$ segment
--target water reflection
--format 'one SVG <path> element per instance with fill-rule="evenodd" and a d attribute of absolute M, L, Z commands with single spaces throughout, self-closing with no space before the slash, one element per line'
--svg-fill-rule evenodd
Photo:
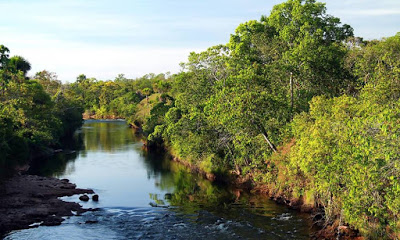
<path fill-rule="evenodd" d="M 77 132 L 73 137 L 68 139 L 64 139 L 62 143 L 63 148 L 64 148 L 62 152 L 56 153 L 55 155 L 48 157 L 36 159 L 32 162 L 29 170 L 29 174 L 31 174 L 50 177 L 51 176 L 57 177 L 74 172 L 74 168 L 67 168 L 67 163 L 74 162 L 78 155 L 78 151 L 84 148 L 82 134 L 81 132 Z"/>
<path fill-rule="evenodd" d="M 81 239 L 68 234 L 68 232 L 84 232 L 86 237 L 96 239 L 99 231 L 103 233 L 105 239 L 156 239 L 161 237 L 165 239 L 203 239 L 207 236 L 222 239 L 307 239 L 310 225 L 307 218 L 282 206 L 277 205 L 268 199 L 224 186 L 214 184 L 195 174 L 190 173 L 184 166 L 170 160 L 166 154 L 143 151 L 140 139 L 123 121 L 86 121 L 82 129 L 78 131 L 73 141 L 66 143 L 64 152 L 32 166 L 32 173 L 69 179 L 80 187 L 94 189 L 100 196 L 100 201 L 83 203 L 84 207 L 101 207 L 102 211 L 87 214 L 82 217 L 73 217 L 59 227 L 33 229 L 14 232 L 7 239 L 22 239 L 26 238 L 47 239 L 60 238 Z M 87 220 L 99 222 L 89 226 L 83 223 Z M 78 197 L 74 196 L 64 199 L 78 202 Z"/>
<path fill-rule="evenodd" d="M 306 216 L 290 210 L 283 206 L 280 206 L 268 199 L 262 196 L 250 194 L 241 190 L 214 184 L 195 174 L 191 174 L 185 167 L 175 162 L 167 161 L 170 170 L 173 174 L 168 178 L 164 178 L 159 186 L 160 188 L 174 186 L 174 191 L 163 196 L 155 194 L 150 194 L 151 199 L 155 202 L 153 206 L 163 206 L 168 205 L 178 207 L 173 209 L 179 214 L 183 214 L 188 220 L 197 224 L 222 228 L 227 231 L 228 229 L 236 236 L 252 239 L 269 239 L 284 238 L 307 239 L 310 225 Z"/>
<path fill-rule="evenodd" d="M 85 148 L 82 154 L 86 154 L 88 150 L 89 151 L 102 151 L 111 153 L 118 152 L 122 150 L 126 150 L 126 146 L 133 142 L 137 142 L 141 138 L 135 134 L 133 129 L 129 128 L 128 127 L 125 121 L 109 121 L 105 120 L 101 121 L 97 120 L 87 120 L 81 130 L 84 136 L 84 144 Z"/>

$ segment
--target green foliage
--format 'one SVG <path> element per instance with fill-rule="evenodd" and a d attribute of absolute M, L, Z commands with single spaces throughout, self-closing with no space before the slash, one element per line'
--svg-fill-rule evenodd
<path fill-rule="evenodd" d="M 343 60 L 347 51 L 342 42 L 345 38 L 352 35 L 352 29 L 347 25 L 341 25 L 339 19 L 327 15 L 324 5 L 313 1 L 289 1 L 283 4 L 276 6 L 269 17 L 262 17 L 261 21 L 252 21 L 239 25 L 228 44 L 212 47 L 201 53 L 191 53 L 187 63 L 183 64 L 185 71 L 174 76 L 171 92 L 175 99 L 175 107 L 180 111 L 180 119 L 170 123 L 167 119 L 164 138 L 181 157 L 190 157 L 191 161 L 199 164 L 207 158 L 207 153 L 219 159 L 223 159 L 223 166 L 229 166 L 237 172 L 245 173 L 261 167 L 271 151 L 275 151 L 275 144 L 280 142 L 293 113 L 308 109 L 308 100 L 319 94 L 339 95 L 348 81 Z M 289 79 L 292 74 L 297 84 L 290 86 Z M 291 102 L 290 88 L 295 88 L 293 97 L 295 102 Z"/>
<path fill-rule="evenodd" d="M 149 147 L 161 147 L 169 149 L 173 155 L 208 172 L 246 175 L 254 181 L 266 184 L 271 192 L 290 198 L 304 199 L 304 203 L 325 209 L 324 219 L 328 225 L 338 222 L 357 228 L 368 238 L 400 238 L 400 166 L 398 162 L 400 151 L 400 101 L 400 34 L 386 39 L 367 41 L 353 37 L 353 29 L 326 12 L 325 4 L 310 0 L 289 0 L 275 6 L 269 16 L 262 16 L 259 22 L 254 20 L 239 25 L 227 44 L 214 46 L 200 53 L 191 53 L 179 74 L 148 74 L 138 79 L 127 79 L 122 73 L 112 81 L 102 81 L 80 75 L 75 83 L 63 85 L 56 78 L 55 74 L 43 71 L 35 75 L 36 82 L 25 78 L 30 63 L 20 57 L 9 58 L 8 49 L 0 45 L 0 84 L 2 93 L 0 111 L 0 161 L 7 161 L 12 156 L 17 156 L 16 147 L 24 150 L 54 144 L 59 137 L 80 125 L 78 118 L 84 108 L 86 117 L 99 118 L 124 118 L 131 124 L 142 128 Z M 182 186 L 182 196 L 176 195 L 176 201 L 190 193 L 191 186 Z"/>
<path fill-rule="evenodd" d="M 325 209 L 327 220 L 332 221 L 342 215 L 346 222 L 362 231 L 365 235 L 374 238 L 386 238 L 399 233 L 400 206 L 399 201 L 399 182 L 400 170 L 398 162 L 400 155 L 399 141 L 400 105 L 398 91 L 398 73 L 399 59 L 390 59 L 390 66 L 381 63 L 386 56 L 396 56 L 399 52 L 399 35 L 357 50 L 357 54 L 369 56 L 367 64 L 364 58 L 360 58 L 360 62 L 356 62 L 356 75 L 362 78 L 370 78 L 357 98 L 344 95 L 336 98 L 316 97 L 312 100 L 310 112 L 301 114 L 296 117 L 292 124 L 295 138 L 297 142 L 291 157 L 291 166 L 301 172 L 312 181 L 310 185 L 317 193 L 318 199 Z"/>
<path fill-rule="evenodd" d="M 12 168 L 14 164 L 27 162 L 29 156 L 33 154 L 38 155 L 42 151 L 50 147 L 56 146 L 60 138 L 75 131 L 81 124 L 82 114 L 82 110 L 74 100 L 74 96 L 66 94 L 66 88 L 57 80 L 55 75 L 44 71 L 36 74 L 37 80 L 32 80 L 26 77 L 26 73 L 30 70 L 30 65 L 24 58 L 17 56 L 8 58 L 8 49 L 1 45 L 2 71 L 3 75 L 0 76 L 2 86 L 0 100 L 0 167 Z"/>
<path fill-rule="evenodd" d="M 250 176 L 256 181 L 264 181 L 272 192 L 280 193 L 289 198 L 302 198 L 306 204 L 324 208 L 326 224 L 333 224 L 341 219 L 343 223 L 356 228 L 369 238 L 396 238 L 399 234 L 399 166 L 397 162 L 399 155 L 399 83 L 400 35 L 378 41 L 364 42 L 352 37 L 353 29 L 336 18 L 326 13 L 325 5 L 312 0 L 290 0 L 274 7 L 270 16 L 263 16 L 260 21 L 252 21 L 239 25 L 227 45 L 214 46 L 201 53 L 191 53 L 187 63 L 182 64 L 184 71 L 171 77 L 171 88 L 162 92 L 169 94 L 175 101 L 168 107 L 162 102 L 152 105 L 143 124 L 148 143 L 168 148 L 177 157 L 210 172 L 228 172 Z"/>
<path fill-rule="evenodd" d="M 9 49 L 3 45 L 0 45 L 0 69 L 5 69 L 9 61 Z"/>
<path fill-rule="evenodd" d="M 384 233 L 388 224 L 396 229 L 400 206 L 395 201 L 390 200 L 400 197 L 397 183 L 393 180 L 398 178 L 400 171 L 397 161 L 400 155 L 399 140 L 400 135 L 399 122 L 400 105 L 396 102 L 395 106 L 381 105 L 363 98 L 358 99 L 346 96 L 342 96 L 337 98 L 329 99 L 322 97 L 315 97 L 311 103 L 310 113 L 297 116 L 293 122 L 294 135 L 297 141 L 292 157 L 291 164 L 305 174 L 306 178 L 313 179 L 311 184 L 318 194 L 320 203 L 324 206 L 327 218 L 331 221 L 335 219 L 342 213 L 346 222 L 358 228 L 366 233 L 377 231 Z"/>
<path fill-rule="evenodd" d="M 139 120 L 138 124 L 140 125 L 145 121 L 145 117 L 138 119 L 137 114 L 141 111 L 142 107 L 139 105 L 143 99 L 146 99 L 148 104 L 151 93 L 157 94 L 167 92 L 170 88 L 170 79 L 166 78 L 164 74 L 154 75 L 156 74 L 148 74 L 140 78 L 134 79 L 127 79 L 123 74 L 119 74 L 114 81 L 103 81 L 92 78 L 88 78 L 83 73 L 77 77 L 77 81 L 69 86 L 79 104 L 83 106 L 85 110 L 85 118 L 95 118 L 99 119 L 106 118 L 125 118 L 131 125 L 137 120 Z"/>
<path fill-rule="evenodd" d="M 164 117 L 170 107 L 170 106 L 163 102 L 161 102 L 154 105 L 150 112 L 150 116 L 146 119 L 145 123 L 143 126 L 143 131 L 147 134 L 149 134 L 153 132 L 155 127 L 158 125 L 159 125 L 163 124 L 164 120 Z"/>
<path fill-rule="evenodd" d="M 16 73 L 18 73 L 18 71 L 21 71 L 25 76 L 27 73 L 31 68 L 31 66 L 29 62 L 22 57 L 20 56 L 14 56 L 9 59 L 7 66 L 11 72 Z"/>

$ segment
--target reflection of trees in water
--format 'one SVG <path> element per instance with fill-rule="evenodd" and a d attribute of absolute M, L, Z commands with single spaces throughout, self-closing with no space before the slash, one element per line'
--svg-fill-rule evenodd
<path fill-rule="evenodd" d="M 144 163 L 147 170 L 147 175 L 148 179 L 155 179 L 155 183 L 158 188 L 164 191 L 171 191 L 173 188 L 173 192 L 167 200 L 172 205 L 180 206 L 187 205 L 205 205 L 203 204 L 219 205 L 227 200 L 230 201 L 235 196 L 228 191 L 195 174 L 193 174 L 184 166 L 176 162 L 172 161 L 170 156 L 164 152 L 152 152 L 142 151 L 142 155 L 145 159 Z M 164 199 L 155 194 L 150 194 L 150 198 L 158 204 Z"/>
<path fill-rule="evenodd" d="M 268 231 L 274 231 L 277 216 L 289 212 L 285 206 L 279 206 L 265 196 L 251 194 L 238 189 L 231 189 L 227 186 L 221 186 L 211 182 L 198 175 L 191 173 L 187 168 L 176 162 L 168 161 L 169 165 L 168 169 L 171 171 L 169 175 L 162 175 L 158 185 L 161 190 L 168 190 L 172 186 L 174 190 L 162 196 L 155 194 L 150 194 L 150 198 L 156 206 L 162 206 L 168 203 L 172 206 L 178 206 L 173 210 L 188 216 L 192 216 L 193 220 L 199 223 L 204 222 L 209 222 L 214 223 L 219 219 L 225 219 L 232 220 L 236 222 L 248 222 L 252 226 L 259 229 L 264 229 Z M 308 220 L 303 217 L 303 221 L 307 221 L 305 225 L 300 221 L 296 221 L 297 217 L 292 220 L 288 220 L 288 224 L 281 226 L 283 232 L 292 231 L 294 225 L 307 236 L 308 230 Z M 238 231 L 243 231 L 245 237 L 248 227 L 235 229 Z"/>
<path fill-rule="evenodd" d="M 147 171 L 147 178 L 150 179 L 156 179 L 159 181 L 156 181 L 158 185 L 162 183 L 159 183 L 170 176 L 170 161 L 169 157 L 166 153 L 162 151 L 156 151 L 158 152 L 149 151 L 151 152 L 141 149 L 143 150 L 140 150 L 141 155 L 144 159 L 143 165 L 144 164 Z"/>
<path fill-rule="evenodd" d="M 159 153 L 145 153 L 146 165 L 148 171 L 148 175 L 157 179 L 156 184 L 158 188 L 164 191 L 169 191 L 173 188 L 173 192 L 162 197 L 155 194 L 150 194 L 150 198 L 159 205 L 165 201 L 166 201 L 173 206 L 182 206 L 187 210 L 191 212 L 206 207 L 218 208 L 234 201 L 236 196 L 226 188 L 217 185 L 196 174 L 191 173 L 190 170 L 181 164 L 170 160 L 168 156 L 162 155 Z"/>
<path fill-rule="evenodd" d="M 133 142 L 138 141 L 138 137 L 135 135 L 134 131 L 127 126 L 126 122 L 120 121 L 87 121 L 80 130 L 77 131 L 73 138 L 64 140 L 62 144 L 64 152 L 56 154 L 54 156 L 34 162 L 31 167 L 30 173 L 46 176 L 53 176 L 57 177 L 62 175 L 69 174 L 75 171 L 75 164 L 66 164 L 74 161 L 77 157 L 77 152 L 71 152 L 71 150 L 78 151 L 81 157 L 87 157 L 87 151 L 94 151 L 99 150 L 109 152 L 119 151 Z"/>
<path fill-rule="evenodd" d="M 74 162 L 78 155 L 77 151 L 83 148 L 83 139 L 81 133 L 77 132 L 72 138 L 67 139 L 63 139 L 62 144 L 64 151 L 56 154 L 50 157 L 38 159 L 32 162 L 29 172 L 31 174 L 39 175 L 44 176 L 52 176 L 57 177 L 63 175 L 67 172 L 67 174 L 75 170 L 70 167 L 67 170 L 67 164 L 70 162 Z M 75 166 L 71 164 L 72 168 Z"/>
<path fill-rule="evenodd" d="M 175 190 L 170 201 L 171 205 L 184 206 L 198 208 L 199 206 L 207 208 L 210 207 L 214 208 L 218 208 L 227 204 L 234 202 L 235 196 L 227 189 L 212 183 L 198 175 L 190 173 L 182 166 L 180 166 L 175 163 L 173 169 L 172 167 L 174 173 L 173 176 L 175 186 Z"/>
<path fill-rule="evenodd" d="M 247 209 L 245 214 L 258 215 L 261 219 L 264 217 L 274 217 L 276 211 L 285 211 L 286 208 L 277 206 L 274 202 L 263 196 L 259 195 L 254 195 L 238 189 L 232 189 L 228 187 L 211 182 L 196 174 L 191 173 L 189 169 L 181 164 L 171 161 L 166 157 L 159 159 L 151 160 L 152 158 L 147 157 L 148 161 L 148 166 L 154 166 L 154 168 L 149 168 L 158 173 L 157 186 L 160 190 L 167 191 L 173 189 L 172 193 L 161 196 L 154 194 L 150 194 L 150 198 L 160 206 L 166 202 L 173 206 L 180 206 L 182 211 L 189 213 L 193 213 L 197 211 L 206 209 L 213 212 L 221 212 L 225 217 L 238 218 L 243 218 L 243 209 Z M 161 161 L 162 165 L 156 165 L 161 163 L 156 161 Z M 254 218 L 260 220 L 257 216 Z"/>
<path fill-rule="evenodd" d="M 82 129 L 84 136 L 85 149 L 89 151 L 102 150 L 108 152 L 120 151 L 122 147 L 123 147 L 137 140 L 138 138 L 135 134 L 133 129 L 130 129 L 124 121 L 87 121 Z"/>

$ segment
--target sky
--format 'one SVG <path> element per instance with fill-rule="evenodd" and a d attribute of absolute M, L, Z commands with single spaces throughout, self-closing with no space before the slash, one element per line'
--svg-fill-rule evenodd
<path fill-rule="evenodd" d="M 198 52 L 218 44 L 225 44 L 238 25 L 249 20 L 259 20 L 262 15 L 268 15 L 274 6 L 284 0 L 200 0 L 194 1 L 180 0 L 36 0 L 0 0 L 0 43 L 10 48 L 10 55 L 21 55 L 33 65 L 29 75 L 34 75 L 37 71 L 46 70 L 56 73 L 62 82 L 73 82 L 80 73 L 103 80 L 113 79 L 122 72 L 128 78 L 136 78 L 148 73 L 177 73 L 180 69 L 179 62 L 185 62 L 190 52 Z M 319 0 L 326 3 L 328 13 L 341 19 L 343 23 L 351 24 L 355 31 L 355 35 L 368 39 L 378 39 L 395 35 L 400 29 L 400 0 Z"/>

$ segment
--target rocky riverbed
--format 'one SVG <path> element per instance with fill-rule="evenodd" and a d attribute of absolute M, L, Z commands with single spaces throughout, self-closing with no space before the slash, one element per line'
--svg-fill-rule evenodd
<path fill-rule="evenodd" d="M 31 175 L 17 175 L 0 183 L 0 238 L 9 232 L 13 230 L 30 228 L 40 225 L 52 226 L 61 224 L 63 217 L 82 213 L 92 209 L 83 209 L 80 204 L 72 202 L 66 202 L 59 199 L 59 197 L 70 196 L 77 194 L 94 194 L 93 190 L 76 188 L 76 185 L 71 183 L 66 179 L 62 179 L 43 177 Z"/>

